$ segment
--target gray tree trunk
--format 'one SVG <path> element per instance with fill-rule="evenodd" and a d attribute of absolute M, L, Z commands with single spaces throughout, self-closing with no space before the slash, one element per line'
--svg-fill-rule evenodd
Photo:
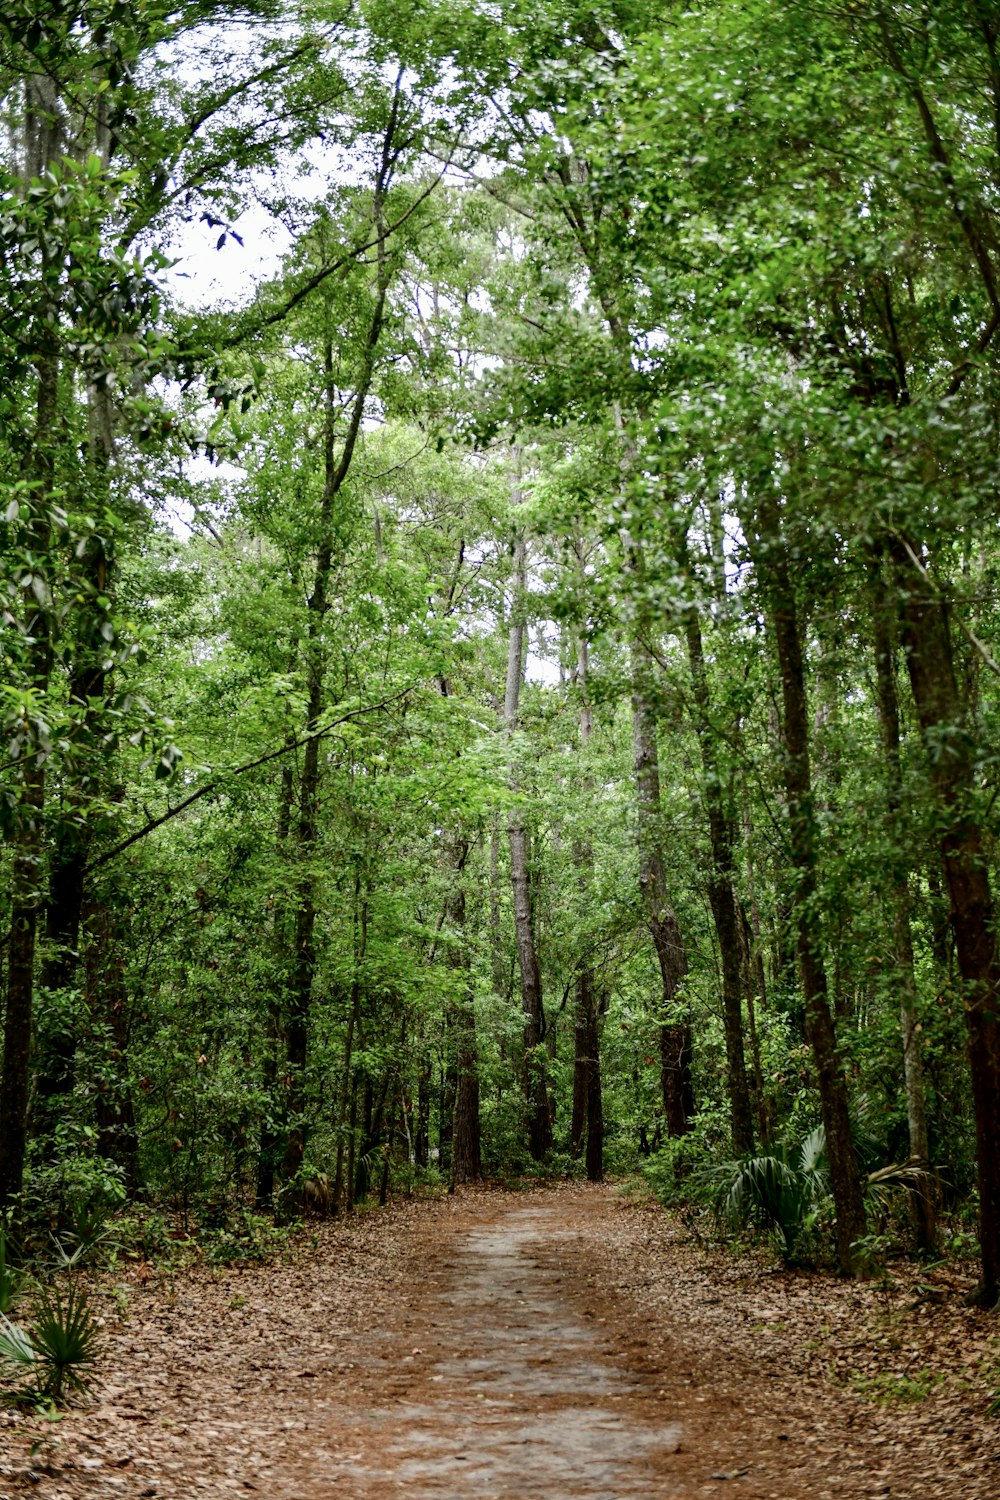
<path fill-rule="evenodd" d="M 552 1146 L 552 1129 L 548 1097 L 544 1014 L 540 969 L 534 934 L 530 884 L 529 840 L 522 811 L 516 804 L 509 813 L 508 826 L 515 933 L 523 1012 L 524 1085 L 528 1119 L 528 1147 L 533 1160 L 541 1160 Z M 524 669 L 525 635 L 523 604 L 526 581 L 526 547 L 523 538 L 518 537 L 514 552 L 515 595 L 508 637 L 508 654 L 504 706 L 505 731 L 511 740 L 518 724 L 520 695 Z M 512 746 L 510 780 L 512 790 L 518 790 L 518 772 Z"/>

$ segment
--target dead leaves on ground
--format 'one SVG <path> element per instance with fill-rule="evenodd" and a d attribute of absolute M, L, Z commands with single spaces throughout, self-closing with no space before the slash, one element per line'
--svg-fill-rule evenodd
<path fill-rule="evenodd" d="M 738 1255 L 693 1244 L 681 1225 L 658 1209 L 608 1189 L 557 1188 L 565 1223 L 566 1292 L 618 1339 L 619 1356 L 686 1426 L 680 1493 L 833 1497 L 838 1500 L 883 1496 L 909 1500 L 993 1500 L 1000 1491 L 1000 1418 L 987 1412 L 991 1393 L 1000 1387 L 1000 1334 L 995 1317 L 961 1306 L 965 1283 L 947 1268 L 930 1273 L 900 1267 L 895 1284 L 851 1283 L 776 1267 L 763 1255 Z M 19 1412 L 0 1414 L 0 1500 L 29 1492 L 49 1500 L 196 1495 L 294 1494 L 320 1452 L 344 1462 L 368 1409 L 385 1398 L 385 1349 L 393 1340 L 401 1361 L 422 1356 L 428 1329 L 409 1314 L 411 1290 L 451 1274 L 466 1231 L 533 1197 L 482 1193 L 396 1206 L 346 1223 L 311 1226 L 287 1262 L 218 1270 L 196 1265 L 170 1281 L 149 1261 L 94 1289 L 104 1308 L 105 1358 L 92 1400 L 55 1423 Z"/>

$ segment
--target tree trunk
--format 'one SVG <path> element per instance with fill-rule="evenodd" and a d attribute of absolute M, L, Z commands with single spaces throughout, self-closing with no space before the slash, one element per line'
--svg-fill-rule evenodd
<path fill-rule="evenodd" d="M 895 538 L 890 547 L 901 599 L 902 638 L 917 715 L 928 753 L 930 779 L 938 807 L 941 849 L 958 964 L 963 983 L 976 1132 L 982 1277 L 974 1300 L 993 1307 L 1000 1296 L 1000 1066 L 1000 974 L 987 858 L 974 799 L 975 781 L 973 746 L 955 676 L 948 613 L 915 549 Z"/>
<path fill-rule="evenodd" d="M 56 1025 L 47 1025 L 47 1043 L 37 1056 L 33 1129 L 36 1134 L 51 1133 L 59 1112 L 56 1100 L 73 1089 L 78 1013 L 65 996 L 77 979 L 87 860 L 92 841 L 92 824 L 87 815 L 90 805 L 106 784 L 106 758 L 100 746 L 108 681 L 108 632 L 111 628 L 111 598 L 115 580 L 113 526 L 105 525 L 88 538 L 81 563 L 83 585 L 81 619 L 68 686 L 68 702 L 73 714 L 68 733 L 70 771 L 63 794 L 69 806 L 66 815 L 57 822 L 50 860 L 45 922 L 46 954 L 39 982 L 44 1004 L 52 1005 L 49 996 L 58 995 Z M 113 418 L 109 392 L 92 386 L 87 391 L 88 423 L 88 482 L 93 494 L 107 502 L 110 466 L 113 454 Z"/>
<path fill-rule="evenodd" d="M 367 943 L 367 925 L 363 918 L 360 897 L 360 873 L 356 871 L 354 888 L 353 945 L 353 972 L 350 993 L 350 1005 L 345 1036 L 340 1097 L 336 1120 L 336 1161 L 332 1205 L 333 1216 L 339 1215 L 345 1184 L 345 1147 L 349 1136 L 350 1158 L 346 1175 L 348 1186 L 348 1210 L 353 1202 L 354 1111 L 354 1076 L 353 1053 L 355 1035 L 360 1022 L 361 992 L 359 968 Z"/>
<path fill-rule="evenodd" d="M 501 1001 L 509 1003 L 511 999 L 508 964 L 505 956 L 501 917 L 500 843 L 501 833 L 499 811 L 492 816 L 490 832 L 488 881 L 489 885 L 489 922 L 491 973 L 494 992 Z"/>
<path fill-rule="evenodd" d="M 756 1020 L 756 1008 L 758 1000 L 763 1004 L 765 992 L 762 958 L 755 948 L 752 927 L 741 902 L 737 901 L 743 987 L 747 1006 L 747 1027 L 752 1064 L 759 1136 L 763 1146 L 769 1145 L 773 1135 L 773 1121 L 767 1100 Z"/>
<path fill-rule="evenodd" d="M 88 1009 L 97 1027 L 105 1031 L 108 1044 L 95 1101 L 99 1152 L 122 1168 L 125 1185 L 130 1197 L 140 1191 L 139 1139 L 128 1069 L 128 1058 L 130 1014 L 125 978 L 125 960 L 121 935 L 115 935 L 111 911 L 103 901 L 90 897 L 83 918 L 85 936 L 84 955 L 85 992 Z"/>
<path fill-rule="evenodd" d="M 516 949 L 520 975 L 523 1016 L 524 1087 L 527 1110 L 529 1152 L 534 1161 L 542 1160 L 552 1146 L 552 1131 L 548 1097 L 545 1047 L 545 1024 L 540 971 L 532 919 L 528 835 L 521 809 L 515 805 L 509 813 L 508 824 Z M 506 733 L 511 740 L 518 724 L 519 699 L 524 667 L 525 629 L 523 615 L 526 562 L 526 548 L 522 537 L 517 539 L 514 556 L 515 600 L 509 632 L 504 715 Z M 512 790 L 517 791 L 518 776 L 512 747 L 510 775 Z"/>
<path fill-rule="evenodd" d="M 711 870 L 708 893 L 721 956 L 724 1028 L 727 1064 L 727 1091 L 729 1096 L 733 1145 L 737 1154 L 750 1154 L 754 1148 L 752 1109 L 745 1062 L 741 992 L 741 960 L 738 916 L 733 883 L 734 821 L 732 811 L 726 808 L 710 723 L 710 703 L 699 615 L 694 607 L 687 612 L 686 634 L 696 716 L 696 729 L 704 772 L 703 797 L 708 819 L 711 855 Z"/>
<path fill-rule="evenodd" d="M 912 937 L 908 862 L 899 843 L 899 821 L 902 815 L 904 799 L 900 751 L 900 734 L 894 622 L 886 607 L 880 554 L 874 554 L 870 561 L 871 603 L 878 711 L 882 737 L 886 779 L 886 835 L 891 849 L 887 869 L 892 904 L 894 943 L 898 986 L 910 1157 L 920 1160 L 930 1175 L 931 1167 L 927 1124 L 924 1075 L 917 1007 L 917 991 Z M 936 1191 L 931 1175 L 912 1195 L 919 1249 L 934 1251 L 936 1244 Z"/>
<path fill-rule="evenodd" d="M 599 1042 L 599 1003 L 593 974 L 589 967 L 577 976 L 575 988 L 573 1111 L 571 1144 L 574 1157 L 583 1155 L 588 1181 L 599 1182 L 603 1180 L 603 1110 Z"/>
<path fill-rule="evenodd" d="M 43 827 L 46 791 L 46 758 L 36 727 L 26 718 L 16 726 L 23 741 L 14 756 L 24 764 L 14 817 L 10 936 L 8 949 L 2 1085 L 0 1089 L 0 1212 L 21 1193 L 28 1132 L 30 1065 L 36 942 L 43 897 Z M 48 512 L 53 482 L 52 435 L 56 428 L 59 369 L 54 357 L 39 362 L 35 417 L 35 518 L 31 527 L 31 549 L 40 560 L 46 556 L 49 534 Z M 43 702 L 51 676 L 52 652 L 47 604 L 39 600 L 33 618 L 25 621 L 28 649 L 27 674 L 31 688 Z M 48 585 L 43 575 L 40 580 L 47 594 Z"/>
<path fill-rule="evenodd" d="M 449 963 L 461 992 L 451 1005 L 456 1055 L 456 1090 L 452 1140 L 451 1185 L 480 1180 L 481 1174 L 480 1104 L 479 1065 L 470 956 L 465 930 L 466 902 L 462 881 L 469 848 L 467 840 L 460 839 L 456 846 L 453 860 L 455 885 L 449 899 L 450 915 L 454 940 L 449 953 Z"/>
<path fill-rule="evenodd" d="M 816 1065 L 831 1184 L 836 1213 L 835 1238 L 838 1260 L 843 1273 L 853 1273 L 857 1264 L 853 1244 L 867 1232 L 860 1170 L 852 1141 L 846 1078 L 840 1062 L 821 949 L 821 934 L 817 908 L 816 835 L 811 786 L 808 707 L 797 605 L 776 504 L 767 498 L 758 505 L 762 533 L 755 560 L 773 631 L 782 683 L 784 775 L 791 863 L 796 879 L 794 909 L 800 974 L 804 998 L 806 1029 Z"/>
<path fill-rule="evenodd" d="M 430 1147 L 431 1059 L 425 1045 L 422 1046 L 417 1081 L 417 1098 L 413 1145 L 414 1153 L 414 1166 L 425 1169 L 429 1166 Z"/>
<path fill-rule="evenodd" d="M 281 1176 L 289 1183 L 301 1169 L 306 1146 L 305 1083 L 311 1002 L 316 963 L 314 935 L 316 916 L 314 893 L 316 873 L 312 863 L 316 850 L 320 741 L 315 735 L 325 703 L 325 668 L 322 637 L 333 559 L 333 505 L 338 489 L 334 444 L 334 424 L 337 407 L 332 336 L 327 335 L 324 346 L 324 486 L 313 588 L 308 600 L 306 659 L 308 702 L 305 729 L 311 736 L 305 747 L 299 784 L 296 853 L 299 866 L 293 945 L 293 958 L 286 1025 L 286 1096 L 287 1126 Z"/>
<path fill-rule="evenodd" d="M 662 991 L 660 1031 L 661 1081 L 664 1116 L 668 1137 L 679 1137 L 689 1132 L 694 1111 L 691 1027 L 686 1007 L 677 997 L 687 970 L 686 950 L 677 918 L 670 902 L 661 848 L 660 795 L 655 718 L 651 707 L 650 660 L 641 645 L 632 644 L 634 765 L 637 791 L 639 879 L 643 905 L 660 968 Z"/>
<path fill-rule="evenodd" d="M 585 1146 L 585 1162 L 588 1181 L 603 1181 L 603 1107 L 600 1064 L 599 1010 L 595 980 L 589 953 L 580 957 L 575 987 L 574 1008 L 574 1061 L 571 1148 L 574 1157 L 579 1157 Z M 577 684 L 580 695 L 580 750 L 585 753 L 590 738 L 592 723 L 588 692 L 588 644 L 584 636 L 578 641 Z M 593 854 L 589 841 L 577 839 L 574 844 L 573 856 L 581 898 L 585 898 L 592 880 Z M 585 795 L 591 788 L 590 777 L 585 777 L 581 788 Z"/>
<path fill-rule="evenodd" d="M 288 933 L 284 930 L 282 906 L 277 905 L 274 913 L 271 946 L 275 975 L 270 984 L 266 1002 L 267 1018 L 262 1076 L 265 1112 L 260 1128 L 255 1199 L 256 1208 L 261 1211 L 271 1208 L 274 1198 L 275 1179 L 282 1155 L 282 1135 L 275 1117 L 279 1099 L 278 1084 L 279 1050 L 283 1035 L 284 996 L 290 947 Z M 281 792 L 276 843 L 279 862 L 286 858 L 295 799 L 292 766 L 287 762 L 281 773 Z M 294 653 L 288 669 L 294 670 Z"/>
<path fill-rule="evenodd" d="M 11 922 L 7 961 L 7 997 L 5 1018 L 2 1090 L 0 1094 L 0 1211 L 8 1207 L 21 1193 L 27 1138 L 35 948 L 41 896 L 42 828 L 45 785 L 45 766 L 29 766 L 25 773 L 18 811 L 19 825 L 16 836 L 12 876 Z"/>

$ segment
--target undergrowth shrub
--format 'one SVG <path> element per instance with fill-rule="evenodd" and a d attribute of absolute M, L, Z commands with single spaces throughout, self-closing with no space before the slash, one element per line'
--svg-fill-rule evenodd
<path fill-rule="evenodd" d="M 31 1391 L 56 1403 L 62 1402 L 67 1385 L 83 1391 L 99 1356 L 99 1326 L 84 1293 L 75 1282 L 64 1288 L 44 1289 L 37 1298 L 30 1325 L 18 1325 L 0 1313 L 0 1364 L 31 1378 Z"/>

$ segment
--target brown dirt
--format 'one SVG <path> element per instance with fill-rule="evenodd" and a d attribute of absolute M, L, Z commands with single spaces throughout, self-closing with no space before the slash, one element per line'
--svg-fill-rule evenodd
<path fill-rule="evenodd" d="M 217 1271 L 197 1267 L 169 1285 L 148 1267 L 133 1268 L 125 1291 L 108 1286 L 103 1380 L 89 1400 L 55 1424 L 17 1412 L 0 1419 L 0 1500 L 30 1492 L 50 1500 L 269 1494 L 279 1500 L 382 1500 L 390 1496 L 578 1500 L 711 1496 L 829 1500 L 996 1500 L 1000 1493 L 1000 1419 L 986 1415 L 988 1391 L 1000 1384 L 1000 1347 L 994 1318 L 962 1308 L 955 1285 L 850 1285 L 778 1269 L 765 1259 L 699 1248 L 669 1215 L 611 1190 L 570 1186 L 521 1194 L 483 1193 L 409 1204 L 317 1230 L 287 1264 Z"/>

